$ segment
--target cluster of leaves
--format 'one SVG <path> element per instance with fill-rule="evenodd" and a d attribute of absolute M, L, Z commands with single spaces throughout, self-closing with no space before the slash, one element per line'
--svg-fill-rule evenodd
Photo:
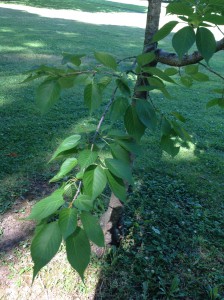
<path fill-rule="evenodd" d="M 90 258 L 90 241 L 103 248 L 104 245 L 104 236 L 98 220 L 94 215 L 94 204 L 96 200 L 104 191 L 107 186 L 124 203 L 126 199 L 126 184 L 133 184 L 131 165 L 131 157 L 140 153 L 140 141 L 146 129 L 154 130 L 159 126 L 161 133 L 161 145 L 163 150 L 174 156 L 178 153 L 181 145 L 186 145 L 191 138 L 187 132 L 181 127 L 180 122 L 185 122 L 185 118 L 179 112 L 171 112 L 172 117 L 164 116 L 154 104 L 151 98 L 147 101 L 136 96 L 138 92 L 149 92 L 156 90 L 162 93 L 167 99 L 171 97 L 164 83 L 177 84 L 171 77 L 179 72 L 176 68 L 167 68 L 164 72 L 159 68 L 155 67 L 156 55 L 152 53 L 144 53 L 136 57 L 136 62 L 125 65 L 117 62 L 113 55 L 102 52 L 95 52 L 94 56 L 96 63 L 92 69 L 86 68 L 84 55 L 75 55 L 68 53 L 64 53 L 62 63 L 67 67 L 61 68 L 42 66 L 30 72 L 25 82 L 43 77 L 44 81 L 37 87 L 37 103 L 42 113 L 44 113 L 59 100 L 62 91 L 80 84 L 84 86 L 84 103 L 91 113 L 95 112 L 103 104 L 106 104 L 96 129 L 88 134 L 79 135 L 75 134 L 65 139 L 59 146 L 50 160 L 63 159 L 59 172 L 49 182 L 56 182 L 64 179 L 64 184 L 51 195 L 37 203 L 34 207 L 28 219 L 35 219 L 38 223 L 31 247 L 31 252 L 34 263 L 34 278 L 42 267 L 46 265 L 54 256 L 57 252 L 63 239 L 65 241 L 68 260 L 74 269 L 78 272 L 82 279 Z M 213 36 L 206 27 L 205 21 L 213 23 L 212 19 L 204 20 L 205 11 L 198 8 L 191 8 L 187 5 L 180 3 L 170 3 L 167 9 L 168 13 L 180 15 L 180 19 L 192 23 L 192 18 L 197 21 L 197 26 L 189 25 L 176 33 L 173 38 L 173 45 L 180 59 L 188 51 L 195 41 L 198 49 L 207 62 L 215 52 Z M 193 80 L 202 81 L 208 80 L 208 77 L 199 71 L 198 66 L 187 66 L 180 82 L 185 86 L 191 86 Z M 157 41 L 169 34 L 177 23 L 172 22 L 165 25 L 155 36 L 153 42 Z M 131 89 L 129 73 L 141 79 L 142 84 L 136 87 L 133 97 Z M 105 103 L 103 99 L 104 92 L 109 86 L 113 87 L 112 97 Z M 105 129 L 102 125 L 107 114 L 110 118 L 111 126 Z M 117 130 L 117 124 L 122 118 L 124 125 L 122 131 Z M 221 100 L 214 101 L 207 106 L 223 103 L 223 92 Z M 208 1 L 206 13 L 207 19 L 211 5 Z M 205 47 L 204 38 L 209 45 Z"/>

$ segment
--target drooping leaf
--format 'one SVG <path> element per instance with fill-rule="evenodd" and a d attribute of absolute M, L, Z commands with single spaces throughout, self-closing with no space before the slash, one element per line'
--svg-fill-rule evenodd
<path fill-rule="evenodd" d="M 76 207 L 80 210 L 89 211 L 93 209 L 93 207 L 94 201 L 89 197 L 91 196 L 83 195 L 79 195 L 75 201 L 74 203 L 75 207 Z"/>
<path fill-rule="evenodd" d="M 145 131 L 145 127 L 143 124 L 139 119 L 136 111 L 136 107 L 132 105 L 130 105 L 128 109 L 126 111 L 124 118 L 125 127 L 129 135 L 136 139 L 137 141 L 141 141 L 140 140 L 143 135 Z"/>
<path fill-rule="evenodd" d="M 84 90 L 84 101 L 86 105 L 89 109 L 91 113 L 95 110 L 101 105 L 102 101 L 102 97 L 101 90 L 99 86 L 100 85 L 94 84 L 96 83 L 92 83 L 87 85 L 86 86 Z"/>
<path fill-rule="evenodd" d="M 178 56 L 181 61 L 183 57 L 193 45 L 195 41 L 195 33 L 192 27 L 191 26 L 187 26 L 185 27 L 184 27 L 174 34 L 172 41 L 172 43 L 173 47 L 178 55 Z"/>
<path fill-rule="evenodd" d="M 189 65 L 184 68 L 186 69 L 184 69 L 186 74 L 189 75 L 195 74 L 198 73 L 198 65 Z"/>
<path fill-rule="evenodd" d="M 112 122 L 114 122 L 123 117 L 124 114 L 126 110 L 129 105 L 129 102 L 127 98 L 123 97 L 117 97 L 114 101 L 111 107 L 110 112 L 110 118 Z"/>
<path fill-rule="evenodd" d="M 139 99 L 136 102 L 136 110 L 138 117 L 140 120 L 144 125 L 154 131 L 157 125 L 157 119 L 154 108 L 152 106 L 148 101 Z"/>
<path fill-rule="evenodd" d="M 103 169 L 99 166 L 95 165 L 92 165 L 88 167 L 84 173 L 83 180 L 84 189 L 85 193 L 91 197 L 91 199 L 94 199 L 98 197 L 103 191 L 106 185 L 107 181 L 106 176 Z"/>
<path fill-rule="evenodd" d="M 98 246 L 100 247 L 104 247 L 104 235 L 101 227 L 97 218 L 88 212 L 83 211 L 81 214 L 81 221 L 83 225 L 84 230 L 86 233 L 89 239 Z"/>
<path fill-rule="evenodd" d="M 173 68 L 166 68 L 164 71 L 165 74 L 169 76 L 172 76 L 178 74 L 178 70 L 177 69 L 172 67 Z"/>
<path fill-rule="evenodd" d="M 37 104 L 42 113 L 44 113 L 48 111 L 58 100 L 60 96 L 61 91 L 61 87 L 58 81 L 57 80 L 49 79 L 40 84 L 36 91 L 36 98 Z"/>
<path fill-rule="evenodd" d="M 168 136 L 170 135 L 172 131 L 172 127 L 169 121 L 169 120 L 166 119 L 168 118 L 163 117 L 161 126 L 161 130 L 163 134 L 163 135 Z"/>
<path fill-rule="evenodd" d="M 189 16 L 193 14 L 194 10 L 191 4 L 188 5 L 182 2 L 172 2 L 174 3 L 169 3 L 166 10 L 167 14 L 169 14 L 184 15 Z"/>
<path fill-rule="evenodd" d="M 128 151 L 124 148 L 118 144 L 116 143 L 114 143 L 109 145 L 111 149 L 111 152 L 114 158 L 124 161 L 128 163 L 130 163 L 130 157 L 131 155 L 129 151 Z"/>
<path fill-rule="evenodd" d="M 60 168 L 60 171 L 49 181 L 51 182 L 55 182 L 61 179 L 70 172 L 71 172 L 73 168 L 77 165 L 78 162 L 76 158 L 69 158 L 67 159 L 63 162 L 63 163 Z"/>
<path fill-rule="evenodd" d="M 161 70 L 159 68 L 153 67 L 148 67 L 143 69 L 144 71 L 156 76 L 163 80 L 171 83 L 175 83 L 176 82 Z"/>
<path fill-rule="evenodd" d="M 193 79 L 189 76 L 181 76 L 180 80 L 183 85 L 189 88 L 191 87 L 193 83 Z"/>
<path fill-rule="evenodd" d="M 203 73 L 199 72 L 195 74 L 193 74 L 191 75 L 194 80 L 201 82 L 209 81 L 209 79 L 208 75 L 207 75 Z"/>
<path fill-rule="evenodd" d="M 203 19 L 204 21 L 212 23 L 216 25 L 224 25 L 224 16 L 219 15 L 215 14 L 209 14 L 205 15 Z"/>
<path fill-rule="evenodd" d="M 220 98 L 215 98 L 211 100 L 206 104 L 206 108 L 208 108 L 212 107 L 216 105 L 220 105 L 219 104 L 220 99 L 222 100 L 222 98 Z"/>
<path fill-rule="evenodd" d="M 204 58 L 207 63 L 208 63 L 211 57 L 212 57 L 216 50 L 216 41 L 214 36 L 212 32 L 208 29 L 204 27 L 199 27 L 198 29 L 197 27 L 196 38 L 196 44 L 199 51 Z"/>
<path fill-rule="evenodd" d="M 179 113 L 175 111 L 176 112 L 172 112 L 173 117 L 174 116 L 180 121 L 184 123 L 186 122 L 186 119 Z"/>
<path fill-rule="evenodd" d="M 59 189 L 55 191 L 51 194 L 51 195 L 41 200 L 34 205 L 31 211 L 31 213 L 26 219 L 26 220 L 30 220 L 33 219 L 39 221 L 49 216 L 55 212 L 58 208 L 64 204 L 63 193 L 64 192 L 63 189 Z"/>
<path fill-rule="evenodd" d="M 127 96 L 128 98 L 131 94 L 131 92 L 127 82 L 123 79 L 119 78 L 120 79 L 116 79 L 116 84 L 119 89 L 123 95 Z"/>
<path fill-rule="evenodd" d="M 124 202 L 126 201 L 126 188 L 124 183 L 122 179 L 116 176 L 108 170 L 106 170 L 106 174 L 109 186 L 110 186 L 110 188 L 114 194 L 119 199 Z"/>
<path fill-rule="evenodd" d="M 91 254 L 90 244 L 87 236 L 84 230 L 79 227 L 77 227 L 74 233 L 67 238 L 66 241 L 66 246 L 67 258 L 72 267 L 76 270 L 82 279 L 83 281 L 84 279 L 84 273 L 90 261 L 90 252 Z"/>
<path fill-rule="evenodd" d="M 163 135 L 161 139 L 161 148 L 166 152 L 173 157 L 177 155 L 179 151 L 180 147 L 178 147 L 175 145 L 175 141 L 169 136 L 167 136 Z"/>
<path fill-rule="evenodd" d="M 58 251 L 59 248 L 62 240 L 62 236 L 58 225 L 58 222 L 51 222 L 53 223 L 46 224 L 42 226 L 41 226 L 40 230 L 38 230 L 34 237 L 32 241 L 31 248 L 31 254 L 33 262 L 34 262 L 33 279 L 33 281 L 40 270 L 40 269 L 49 263 L 51 259 L 55 256 Z"/>
<path fill-rule="evenodd" d="M 159 41 L 163 39 L 168 35 L 169 35 L 174 28 L 178 23 L 178 21 L 171 21 L 167 23 L 164 26 L 159 29 L 153 37 L 153 40 L 151 41 L 155 42 Z"/>
<path fill-rule="evenodd" d="M 63 54 L 62 52 L 63 57 L 62 62 L 62 64 L 71 63 L 77 66 L 80 66 L 81 62 L 81 58 L 85 56 L 84 54 L 72 54 L 64 52 Z"/>
<path fill-rule="evenodd" d="M 111 54 L 103 52 L 95 52 L 94 55 L 97 60 L 105 66 L 110 68 L 114 70 L 118 69 L 117 68 L 117 63 L 115 59 Z"/>
<path fill-rule="evenodd" d="M 70 236 L 75 230 L 77 226 L 77 210 L 73 208 L 65 208 L 60 211 L 58 224 L 64 240 L 66 240 L 68 236 Z"/>
<path fill-rule="evenodd" d="M 86 149 L 82 151 L 81 151 L 78 157 L 78 162 L 81 168 L 81 169 L 86 168 L 95 162 L 98 156 L 98 153 L 95 151 L 91 151 L 90 149 Z"/>
<path fill-rule="evenodd" d="M 120 139 L 116 139 L 116 142 L 125 149 L 130 152 L 135 154 L 136 155 L 140 155 L 142 150 L 141 151 L 141 146 L 134 141 L 130 140 Z"/>
<path fill-rule="evenodd" d="M 137 62 L 139 66 L 143 66 L 148 64 L 155 60 L 155 54 L 151 52 L 147 52 L 149 53 L 144 53 L 137 56 Z"/>
<path fill-rule="evenodd" d="M 81 138 L 81 136 L 79 135 L 72 135 L 64 140 L 59 146 L 54 153 L 50 161 L 50 162 L 60 155 L 66 151 L 70 150 L 74 148 L 78 145 Z"/>
<path fill-rule="evenodd" d="M 122 179 L 126 181 L 130 184 L 133 184 L 133 179 L 130 164 L 127 163 L 123 161 L 116 159 L 109 158 L 105 159 L 105 164 L 109 171 L 117 177 Z"/>

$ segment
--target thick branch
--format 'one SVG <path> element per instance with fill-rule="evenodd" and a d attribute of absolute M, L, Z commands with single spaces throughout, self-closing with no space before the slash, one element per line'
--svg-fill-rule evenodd
<path fill-rule="evenodd" d="M 155 53 L 157 62 L 171 66 L 173 66 L 180 67 L 197 63 L 203 60 L 203 56 L 197 51 L 189 55 L 185 55 L 181 61 L 179 59 L 177 55 L 177 54 L 164 51 L 161 49 L 157 49 Z M 223 50 L 224 50 L 224 38 L 218 41 L 217 40 L 216 52 Z"/>

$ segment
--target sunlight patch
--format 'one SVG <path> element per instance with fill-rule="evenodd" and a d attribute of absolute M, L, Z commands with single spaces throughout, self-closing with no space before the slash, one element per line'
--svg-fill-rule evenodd
<path fill-rule="evenodd" d="M 44 47 L 45 45 L 45 44 L 39 41 L 35 41 L 33 42 L 29 42 L 22 44 L 25 46 L 36 48 L 40 47 Z"/>
<path fill-rule="evenodd" d="M 191 142 L 189 142 L 187 143 L 188 147 L 184 147 L 180 146 L 180 149 L 178 155 L 176 157 L 172 158 L 170 155 L 163 151 L 163 160 L 168 161 L 172 161 L 172 160 L 177 162 L 178 161 L 184 161 L 182 160 L 189 161 L 193 161 L 197 159 L 197 156 L 195 155 L 196 145 Z"/>

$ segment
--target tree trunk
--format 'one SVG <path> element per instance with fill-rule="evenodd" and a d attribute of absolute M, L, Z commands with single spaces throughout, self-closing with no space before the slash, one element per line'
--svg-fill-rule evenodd
<path fill-rule="evenodd" d="M 105 237 L 105 242 L 107 246 L 114 245 L 118 246 L 120 242 L 121 238 L 123 234 L 123 227 L 124 207 L 120 200 L 112 193 L 110 199 L 108 208 L 106 212 L 102 215 L 101 220 L 101 224 Z M 154 34 L 158 31 L 159 23 L 161 8 L 161 0 L 148 0 L 148 7 L 147 18 L 146 22 L 145 35 L 143 49 L 143 53 L 146 53 L 154 51 L 157 49 L 157 43 L 151 43 L 152 38 Z M 145 92 L 138 92 L 136 88 L 142 85 L 144 80 L 139 76 L 136 81 L 133 98 L 147 99 L 149 93 Z M 95 249 L 95 253 L 100 256 L 104 253 L 104 250 L 98 248 Z M 155 61 L 150 64 L 154 66 L 158 63 Z"/>

